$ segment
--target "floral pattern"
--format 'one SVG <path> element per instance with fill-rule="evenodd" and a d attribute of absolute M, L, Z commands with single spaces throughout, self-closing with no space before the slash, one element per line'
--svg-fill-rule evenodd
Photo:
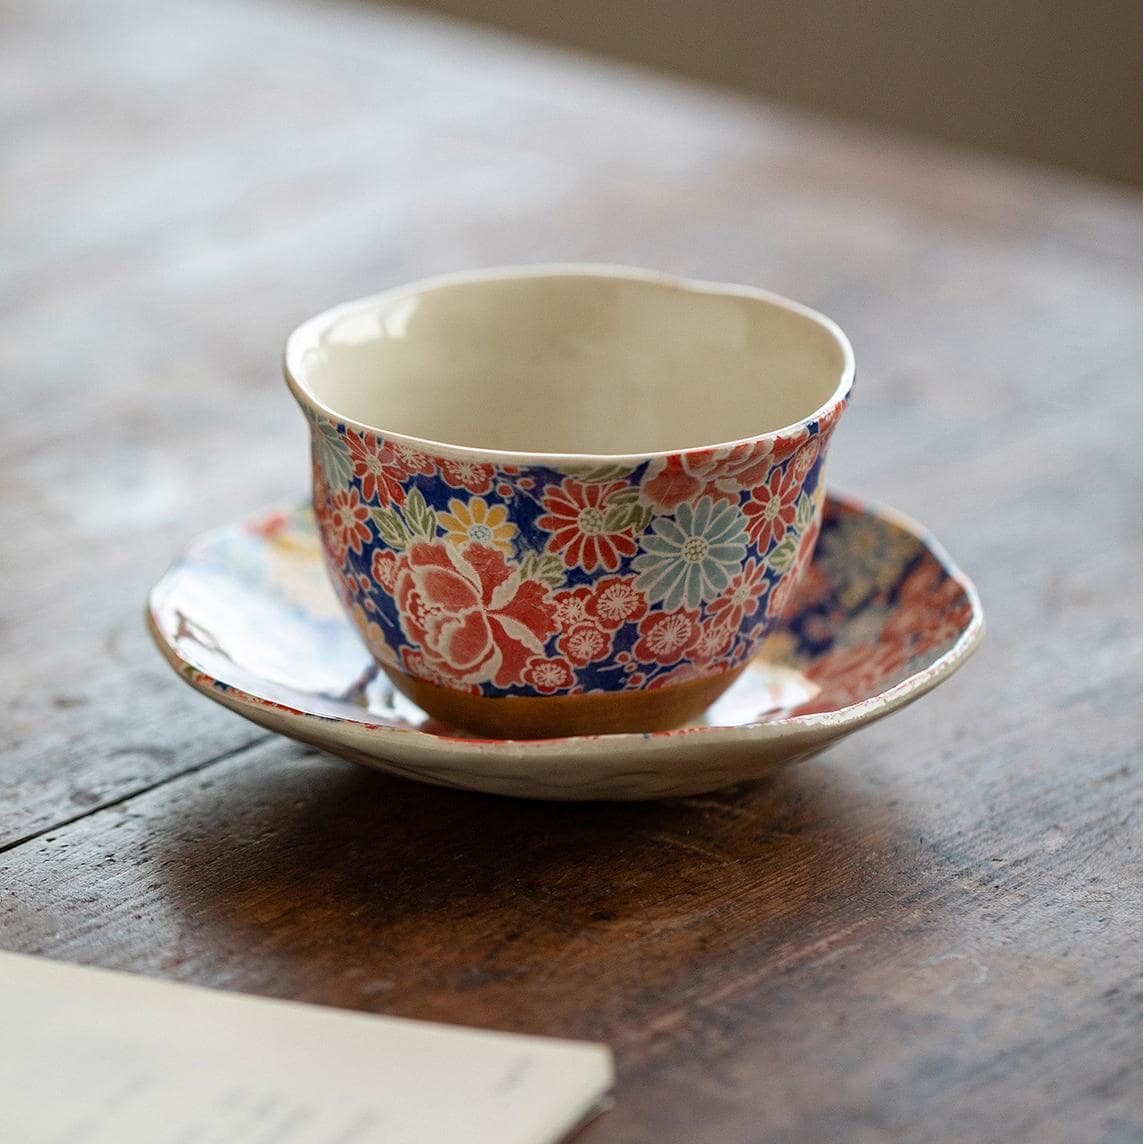
<path fill-rule="evenodd" d="M 613 495 L 627 490 L 623 483 L 585 483 L 568 478 L 545 495 L 543 503 L 547 512 L 537 520 L 537 527 L 551 532 L 548 549 L 561 555 L 566 567 L 579 567 L 590 573 L 600 566 L 614 572 L 619 566 L 621 558 L 633 556 L 637 550 L 626 514 L 616 517 L 613 513 Z"/>
<path fill-rule="evenodd" d="M 536 581 L 524 580 L 499 550 L 475 542 L 460 550 L 454 544 L 417 541 L 401 559 L 394 592 L 400 622 L 407 638 L 420 646 L 438 676 L 468 683 L 493 682 L 502 687 L 517 682 L 531 657 L 542 655 L 547 638 L 556 634 L 552 607 L 545 600 L 544 586 Z"/>
<path fill-rule="evenodd" d="M 718 596 L 741 566 L 747 553 L 746 535 L 738 506 L 714 501 L 705 495 L 695 504 L 679 504 L 674 517 L 658 517 L 652 523 L 652 533 L 641 541 L 641 551 L 631 565 L 639 574 L 634 585 L 652 602 L 662 602 L 665 610 L 672 611 L 683 605 L 693 609 Z"/>
<path fill-rule="evenodd" d="M 723 447 L 659 456 L 637 464 L 499 465 L 432 453 L 308 413 L 313 439 L 315 516 L 333 585 L 378 659 L 418 679 L 489 696 L 573 694 L 667 686 L 738 668 L 753 654 L 793 601 L 816 550 L 824 501 L 823 464 L 837 409 L 789 433 Z M 918 579 L 916 610 L 927 607 L 927 584 Z"/>
<path fill-rule="evenodd" d="M 448 542 L 462 545 L 472 542 L 495 547 L 509 557 L 513 554 L 513 539 L 516 534 L 516 526 L 507 520 L 508 510 L 504 505 L 496 505 L 490 508 L 482 497 L 474 497 L 466 503 L 458 498 L 450 498 L 447 512 L 437 512 L 437 518 Z"/>

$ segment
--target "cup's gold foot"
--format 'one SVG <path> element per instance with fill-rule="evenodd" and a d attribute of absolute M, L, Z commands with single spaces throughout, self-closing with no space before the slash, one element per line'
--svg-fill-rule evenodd
<path fill-rule="evenodd" d="M 729 687 L 744 669 L 745 665 L 734 670 L 659 689 L 544 697 L 493 697 L 469 694 L 420 680 L 386 667 L 387 673 L 395 687 L 430 715 L 451 726 L 479 736 L 498 739 L 536 739 L 582 735 L 662 731 L 677 728 L 698 717 Z"/>

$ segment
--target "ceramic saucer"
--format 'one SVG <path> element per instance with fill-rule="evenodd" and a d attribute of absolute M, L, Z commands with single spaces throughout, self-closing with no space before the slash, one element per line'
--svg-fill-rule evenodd
<path fill-rule="evenodd" d="M 896 513 L 846 498 L 829 496 L 818 547 L 791 614 L 736 683 L 695 723 L 675 731 L 514 741 L 474 739 L 437 722 L 394 691 L 368 655 L 328 585 L 309 506 L 283 508 L 209 532 L 192 543 L 150 592 L 148 619 L 153 636 L 170 664 L 191 686 L 256 723 L 348 759 L 417 781 L 543 799 L 638 799 L 697 793 L 764 776 L 777 767 L 809 756 L 860 727 L 901 708 L 937 686 L 965 661 L 982 637 L 983 615 L 975 588 L 928 533 Z"/>

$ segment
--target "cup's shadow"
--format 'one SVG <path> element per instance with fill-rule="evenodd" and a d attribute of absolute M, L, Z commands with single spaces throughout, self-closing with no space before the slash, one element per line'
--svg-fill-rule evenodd
<path fill-rule="evenodd" d="M 197 791 L 192 804 L 170 809 L 183 818 L 161 869 L 167 902 L 188 921 L 182 955 L 206 958 L 238 988 L 411 1016 L 587 1037 L 613 1034 L 627 1007 L 650 990 L 668 994 L 757 962 L 822 926 L 851 926 L 888 892 L 895 878 L 893 864 L 871 860 L 911 833 L 884 797 L 827 760 L 811 761 L 764 782 L 705 796 L 643 803 L 542 803 L 429 787 L 372 773 L 280 741 Z"/>

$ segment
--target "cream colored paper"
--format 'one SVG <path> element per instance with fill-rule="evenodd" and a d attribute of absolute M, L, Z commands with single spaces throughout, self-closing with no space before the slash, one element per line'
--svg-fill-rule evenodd
<path fill-rule="evenodd" d="M 611 1055 L 605 1046 L 471 1030 L 221 992 L 0 952 L 0 1141 L 13 1144 L 464 1144 L 537 1144 L 560 1141 L 596 1108 L 612 1082 Z"/>

